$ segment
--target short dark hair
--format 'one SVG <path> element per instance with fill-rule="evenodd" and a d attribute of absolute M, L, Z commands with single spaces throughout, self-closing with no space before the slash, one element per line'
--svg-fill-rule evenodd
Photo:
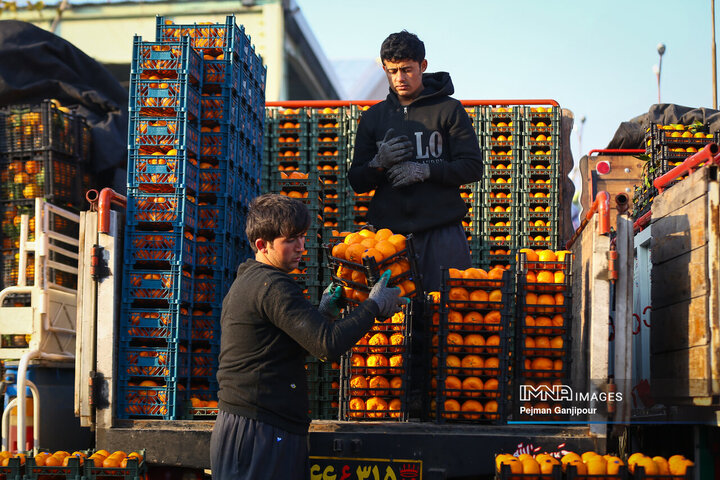
<path fill-rule="evenodd" d="M 425 59 L 425 47 L 423 42 L 416 35 L 405 30 L 391 34 L 383 41 L 380 52 L 380 56 L 383 63 L 386 61 L 413 60 L 419 63 Z"/>
<path fill-rule="evenodd" d="M 247 214 L 245 231 L 253 251 L 257 251 L 254 241 L 261 239 L 270 242 L 280 237 L 293 238 L 304 234 L 309 228 L 311 221 L 309 212 L 305 204 L 294 198 L 278 194 L 265 194 L 255 198 L 251 203 Z"/>

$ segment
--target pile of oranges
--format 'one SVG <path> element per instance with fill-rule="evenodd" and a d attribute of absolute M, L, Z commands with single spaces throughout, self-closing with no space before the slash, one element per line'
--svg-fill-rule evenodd
<path fill-rule="evenodd" d="M 441 292 L 429 292 L 432 311 L 432 361 L 431 410 L 437 412 L 439 408 L 441 418 L 455 420 L 497 420 L 500 416 L 499 400 L 503 392 L 504 358 L 507 353 L 503 312 L 508 300 L 503 290 L 506 272 L 502 267 L 496 267 L 488 271 L 477 268 L 462 270 L 452 268 L 448 270 Z M 441 302 L 447 315 L 446 319 L 440 318 Z"/>
<path fill-rule="evenodd" d="M 520 316 L 521 336 L 519 345 L 521 366 L 520 372 L 522 384 L 536 387 L 562 384 L 566 372 L 568 352 L 567 336 L 568 326 L 564 315 L 568 308 L 566 300 L 570 292 L 569 274 L 566 270 L 570 265 L 567 251 L 535 250 L 524 248 L 519 250 L 519 272 L 518 291 L 521 308 Z M 527 403 L 523 407 L 538 409 L 533 411 L 540 412 L 552 411 L 552 406 L 545 402 Z"/>
<path fill-rule="evenodd" d="M 608 454 L 602 455 L 593 451 L 588 451 L 581 454 L 573 452 L 566 453 L 559 459 L 547 453 L 534 455 L 523 454 L 516 457 L 509 454 L 500 454 L 496 456 L 496 470 L 505 474 L 501 478 L 532 478 L 538 480 L 557 478 L 551 474 L 559 468 L 566 473 L 571 472 L 574 477 L 590 475 L 611 480 L 626 478 L 626 470 L 635 475 L 641 466 L 646 476 L 659 476 L 664 479 L 683 480 L 687 473 L 687 468 L 695 465 L 692 461 L 681 455 L 674 455 L 666 459 L 660 456 L 650 457 L 640 453 L 631 454 L 626 463 L 618 456 Z M 524 477 L 513 477 L 509 474 L 522 474 Z M 527 475 L 538 475 L 533 477 Z"/>
<path fill-rule="evenodd" d="M 407 351 L 407 325 L 404 312 L 399 312 L 384 320 L 377 320 L 373 328 L 351 349 L 349 391 L 350 395 L 348 416 L 352 419 L 365 419 L 400 418 L 402 406 L 401 398 L 405 392 L 404 377 L 404 357 Z"/>
<path fill-rule="evenodd" d="M 127 468 L 128 459 L 136 459 L 140 465 L 143 461 L 143 455 L 137 452 L 133 452 L 129 454 L 122 451 L 117 451 L 110 453 L 106 450 L 99 450 L 88 456 L 85 451 L 75 451 L 71 453 L 64 451 L 57 451 L 53 453 L 47 452 L 41 452 L 31 458 L 33 464 L 32 468 L 39 467 L 47 468 L 50 467 L 58 467 L 83 466 L 87 460 L 91 460 L 95 468 Z M 24 465 L 27 457 L 24 453 L 13 453 L 6 451 L 0 452 L 0 466 L 7 467 L 11 458 L 19 458 L 20 465 Z M 78 464 L 72 464 L 76 460 Z"/>
<path fill-rule="evenodd" d="M 401 234 L 395 234 L 389 229 L 381 229 L 376 232 L 369 229 L 362 229 L 357 232 L 340 232 L 340 236 L 344 238 L 342 242 L 332 246 L 331 255 L 339 265 L 335 272 L 336 279 L 343 283 L 344 298 L 360 303 L 367 298 L 370 287 L 367 276 L 368 270 L 363 263 L 363 259 L 371 257 L 377 265 L 380 274 L 388 269 L 392 272 L 388 284 L 400 288 L 402 296 L 409 297 L 415 295 L 416 286 L 409 274 L 411 265 L 407 257 L 407 238 Z"/>

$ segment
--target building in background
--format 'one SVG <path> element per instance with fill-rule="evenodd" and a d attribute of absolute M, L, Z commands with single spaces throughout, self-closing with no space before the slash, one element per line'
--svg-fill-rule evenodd
<path fill-rule="evenodd" d="M 133 35 L 138 34 L 145 40 L 155 40 L 156 15 L 161 15 L 180 23 L 209 22 L 224 22 L 227 15 L 235 14 L 237 24 L 242 25 L 267 67 L 266 101 L 298 100 L 378 99 L 385 97 L 388 88 L 377 80 L 385 81 L 380 67 L 367 60 L 360 62 L 360 67 L 348 76 L 352 91 L 345 90 L 332 65 L 325 56 L 295 0 L 210 0 L 177 0 L 110 2 L 87 3 L 70 0 L 53 31 L 104 65 L 126 86 L 129 78 L 133 39 Z M 50 31 L 57 16 L 58 2 L 38 10 L 18 9 L 17 13 L 2 18 L 26 21 Z M 374 91 L 379 82 L 384 92 L 379 97 Z M 376 70 L 374 76 L 370 70 Z"/>

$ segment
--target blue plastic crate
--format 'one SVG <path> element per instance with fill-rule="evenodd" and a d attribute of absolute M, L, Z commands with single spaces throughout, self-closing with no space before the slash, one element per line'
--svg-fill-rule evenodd
<path fill-rule="evenodd" d="M 212 344 L 209 343 L 205 345 L 199 342 L 194 342 L 191 349 L 192 353 L 190 362 L 191 376 L 193 380 L 205 378 L 209 380 L 215 376 L 218 367 L 219 345 L 219 341 Z"/>
<path fill-rule="evenodd" d="M 236 150 L 238 146 L 237 135 L 229 125 L 225 124 L 210 129 L 204 126 L 201 130 L 201 145 L 200 150 L 201 160 L 212 162 L 227 161 L 234 161 L 236 154 Z"/>
<path fill-rule="evenodd" d="M 234 90 L 235 92 L 239 92 L 241 84 L 242 73 L 242 69 L 239 63 L 230 59 L 225 59 L 221 60 L 206 60 L 204 64 L 204 87 L 209 90 L 222 89 Z"/>
<path fill-rule="evenodd" d="M 203 124 L 204 126 L 207 122 L 225 124 L 230 124 L 234 127 L 235 122 L 239 114 L 240 102 L 238 97 L 228 88 L 223 89 L 220 93 L 214 94 L 202 94 L 201 99 Z"/>
<path fill-rule="evenodd" d="M 224 296 L 223 291 L 223 277 L 222 272 L 212 272 L 208 273 L 196 273 L 193 277 L 192 297 L 194 304 L 221 304 Z"/>
<path fill-rule="evenodd" d="M 218 196 L 232 195 L 236 188 L 236 183 L 240 180 L 231 167 L 232 163 L 225 159 L 219 161 L 215 164 L 204 162 L 200 171 L 200 192 L 204 194 L 212 193 Z"/>
<path fill-rule="evenodd" d="M 189 356 L 187 347 L 170 340 L 166 345 L 153 347 L 136 347 L 121 341 L 118 351 L 118 377 L 120 381 L 136 377 L 150 377 L 167 382 L 174 382 L 189 375 Z"/>
<path fill-rule="evenodd" d="M 124 248 L 125 252 L 123 258 L 125 265 L 143 265 L 147 267 L 158 268 L 173 266 L 193 266 L 195 262 L 195 244 L 191 233 L 178 230 L 166 232 L 154 232 L 127 228 Z"/>
<path fill-rule="evenodd" d="M 137 188 L 148 193 L 164 191 L 170 193 L 177 189 L 180 194 L 185 188 L 194 192 L 198 192 L 198 172 L 197 161 L 185 152 L 180 152 L 176 155 L 145 155 L 136 150 L 131 150 L 129 154 L 128 169 L 128 187 Z"/>
<path fill-rule="evenodd" d="M 137 153 L 146 154 L 171 154 L 180 151 L 187 151 L 197 155 L 199 151 L 199 132 L 191 123 L 181 117 L 145 117 L 137 115 L 131 115 L 129 121 L 129 136 L 128 147 L 131 154 Z"/>
<path fill-rule="evenodd" d="M 123 300 L 129 302 L 156 302 L 161 301 L 170 304 L 177 304 L 181 302 L 192 302 L 192 287 L 194 279 L 189 271 L 178 268 L 172 268 L 168 270 L 138 270 L 126 268 L 123 273 Z"/>
<path fill-rule="evenodd" d="M 200 51 L 205 55 L 222 55 L 227 59 L 231 53 L 241 60 L 248 55 L 249 48 L 249 40 L 245 34 L 244 27 L 236 25 L 235 15 L 227 15 L 225 23 L 205 24 L 176 24 L 162 16 L 156 16 L 156 40 L 161 42 L 170 41 L 175 41 L 185 35 L 189 35 L 192 47 Z"/>
<path fill-rule="evenodd" d="M 195 264 L 196 268 L 220 271 L 227 269 L 234 271 L 238 265 L 237 255 L 239 246 L 239 242 L 231 237 L 223 240 L 222 238 L 211 242 L 199 242 L 196 246 L 196 260 Z"/>
<path fill-rule="evenodd" d="M 219 344 L 220 338 L 220 309 L 212 309 L 206 310 L 196 309 L 192 311 L 191 324 L 191 331 L 190 335 L 193 342 L 204 341 Z"/>
<path fill-rule="evenodd" d="M 244 230 L 244 225 L 243 218 L 233 199 L 226 197 L 221 197 L 214 203 L 200 204 L 198 207 L 198 222 L 197 226 L 200 231 L 209 231 L 216 235 L 225 233 L 236 234 Z"/>
<path fill-rule="evenodd" d="M 130 114 L 140 112 L 146 115 L 160 116 L 187 113 L 193 118 L 199 119 L 200 95 L 196 87 L 190 83 L 187 74 L 179 74 L 177 79 L 143 79 L 137 74 L 132 74 L 130 81 L 130 99 L 129 106 Z"/>
<path fill-rule="evenodd" d="M 182 194 L 145 194 L 129 188 L 127 198 L 127 211 L 126 220 L 129 227 L 142 226 L 150 230 L 162 230 L 168 227 L 187 227 L 193 230 L 197 224 L 198 208 L 192 197 Z"/>
<path fill-rule="evenodd" d="M 161 377 L 151 381 L 159 384 L 157 386 L 133 379 L 119 380 L 116 404 L 116 411 L 117 417 L 122 419 L 133 418 L 142 418 L 172 420 L 181 419 L 187 399 L 187 389 L 182 390 L 177 386 L 186 383 L 186 378 L 182 382 L 166 381 Z"/>
<path fill-rule="evenodd" d="M 252 200 L 260 194 L 258 185 L 249 175 L 242 180 L 237 182 L 234 197 L 240 204 L 248 206 Z"/>
<path fill-rule="evenodd" d="M 203 61 L 196 51 L 190 48 L 190 42 L 188 37 L 181 37 L 177 41 L 157 42 L 149 42 L 143 41 L 141 36 L 135 35 L 133 45 L 133 53 L 131 67 L 131 73 L 138 73 L 142 79 L 152 75 L 165 76 L 176 76 L 180 74 L 187 74 L 191 82 L 198 83 L 202 80 Z"/>
<path fill-rule="evenodd" d="M 189 338 L 190 326 L 190 316 L 186 307 L 181 307 L 174 305 L 169 308 L 158 309 L 146 308 L 133 308 L 124 303 L 121 315 L 119 333 L 121 342 L 140 340 L 185 340 Z"/>

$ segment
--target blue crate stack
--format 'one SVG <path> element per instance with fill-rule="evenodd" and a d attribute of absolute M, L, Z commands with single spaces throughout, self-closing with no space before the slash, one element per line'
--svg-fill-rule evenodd
<path fill-rule="evenodd" d="M 258 195 L 263 134 L 265 67 L 232 15 L 225 22 L 177 25 L 158 16 L 156 42 L 147 42 L 135 37 L 131 77 L 128 182 L 128 211 L 126 233 L 118 381 L 118 418 L 198 418 L 216 413 L 217 382 L 215 378 L 220 337 L 220 314 L 222 301 L 233 280 L 238 265 L 253 254 L 244 235 L 244 218 L 250 201 Z"/>

